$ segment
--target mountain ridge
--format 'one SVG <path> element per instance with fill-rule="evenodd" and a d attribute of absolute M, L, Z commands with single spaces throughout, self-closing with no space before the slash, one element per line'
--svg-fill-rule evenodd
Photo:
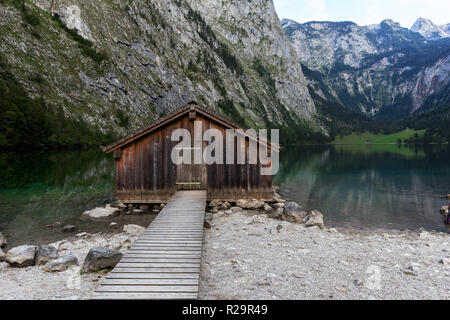
<path fill-rule="evenodd" d="M 303 24 L 284 19 L 281 24 L 297 51 L 299 62 L 309 69 L 317 71 L 314 78 L 309 78 L 311 86 L 315 87 L 321 97 L 370 116 L 395 119 L 407 117 L 420 110 L 433 109 L 449 102 L 448 92 L 450 63 L 450 38 L 444 38 L 430 41 L 418 33 L 402 27 L 391 19 L 383 20 L 379 25 L 359 26 L 352 22 L 308 22 Z M 322 91 L 325 86 L 327 93 Z"/>

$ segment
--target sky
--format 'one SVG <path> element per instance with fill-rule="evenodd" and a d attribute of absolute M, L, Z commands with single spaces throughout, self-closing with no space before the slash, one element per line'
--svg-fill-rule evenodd
<path fill-rule="evenodd" d="M 385 19 L 391 19 L 400 23 L 402 27 L 410 28 L 419 17 L 430 19 L 435 23 L 439 25 L 450 23 L 450 0 L 273 0 L 279 17 L 291 19 L 301 23 L 312 21 L 352 21 L 360 25 L 378 24 Z"/>

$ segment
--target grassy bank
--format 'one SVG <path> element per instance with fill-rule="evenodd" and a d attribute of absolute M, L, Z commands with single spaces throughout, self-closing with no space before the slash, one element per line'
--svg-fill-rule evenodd
<path fill-rule="evenodd" d="M 426 130 L 421 130 L 405 129 L 405 130 L 395 133 L 387 135 L 382 134 L 364 133 L 354 133 L 350 135 L 342 136 L 337 136 L 333 143 L 334 144 L 396 144 L 400 140 L 403 142 L 412 139 L 417 135 L 422 137 Z"/>

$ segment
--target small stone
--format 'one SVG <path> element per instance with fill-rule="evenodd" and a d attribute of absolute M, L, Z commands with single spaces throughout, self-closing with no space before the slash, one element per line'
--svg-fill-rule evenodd
<path fill-rule="evenodd" d="M 287 201 L 281 198 L 273 197 L 273 201 L 279 203 L 286 203 Z"/>
<path fill-rule="evenodd" d="M 39 247 L 31 245 L 23 245 L 18 247 L 13 248 L 8 251 L 6 257 L 6 262 L 12 267 L 18 267 L 22 268 L 34 265 L 35 261 L 36 253 Z"/>
<path fill-rule="evenodd" d="M 356 279 L 357 280 L 353 280 L 355 281 L 353 282 L 356 287 L 362 287 L 364 286 L 364 282 L 362 280 Z"/>
<path fill-rule="evenodd" d="M 109 248 L 116 250 L 120 250 L 122 246 L 123 245 L 119 242 L 115 241 L 116 242 L 113 242 L 109 244 Z"/>
<path fill-rule="evenodd" d="M 148 211 L 150 209 L 149 205 L 141 205 L 140 204 L 139 209 L 143 211 Z"/>
<path fill-rule="evenodd" d="M 267 212 L 267 213 L 272 211 L 273 209 L 270 205 L 266 204 L 265 204 L 263 208 L 264 211 Z"/>
<path fill-rule="evenodd" d="M 161 203 L 159 207 L 160 207 L 161 211 L 165 206 L 167 204 L 162 203 Z"/>
<path fill-rule="evenodd" d="M 216 207 L 214 207 L 213 209 L 212 207 L 211 213 L 213 214 L 217 214 L 220 210 Z"/>
<path fill-rule="evenodd" d="M 414 271 L 407 268 L 406 269 L 402 269 L 402 272 L 407 275 L 414 276 L 418 276 L 418 273 Z"/>
<path fill-rule="evenodd" d="M 236 206 L 240 207 L 244 209 L 255 210 L 253 209 L 258 209 L 262 208 L 265 204 L 265 203 L 256 199 L 249 200 L 243 199 L 241 199 L 236 202 Z"/>
<path fill-rule="evenodd" d="M 446 199 L 449 200 L 450 200 L 450 194 L 447 194 Z"/>
<path fill-rule="evenodd" d="M 285 207 L 285 203 L 275 203 L 274 206 L 275 209 L 284 208 Z"/>
<path fill-rule="evenodd" d="M 230 209 L 233 206 L 228 202 L 226 201 L 222 203 L 219 207 L 221 210 L 225 210 L 225 211 Z"/>
<path fill-rule="evenodd" d="M 139 209 L 134 209 L 133 211 L 132 209 L 132 214 L 135 215 L 139 215 L 144 213 L 144 211 Z"/>
<path fill-rule="evenodd" d="M 108 220 L 109 219 L 116 216 L 116 215 L 120 214 L 121 210 L 119 208 L 109 207 L 111 206 L 107 206 L 105 207 L 99 207 L 89 211 L 87 211 L 82 214 L 82 218 L 85 219 L 96 221 Z M 130 208 L 130 206 L 127 207 Z M 131 207 L 132 209 L 132 204 Z"/>
<path fill-rule="evenodd" d="M 205 215 L 205 221 L 208 221 L 209 222 L 213 220 L 213 215 L 212 213 L 206 212 Z"/>
<path fill-rule="evenodd" d="M 204 228 L 209 229 L 211 229 L 212 225 L 210 222 L 205 220 L 204 223 Z"/>
<path fill-rule="evenodd" d="M 1 262 L 5 261 L 6 257 L 6 255 L 2 250 L 0 247 L 0 262 Z"/>
<path fill-rule="evenodd" d="M 128 224 L 123 227 L 123 231 L 126 233 L 131 234 L 140 234 L 144 232 L 145 230 L 145 228 L 141 226 L 133 224 Z"/>
<path fill-rule="evenodd" d="M 115 222 L 111 222 L 109 225 L 109 229 L 114 230 L 119 228 L 119 224 Z"/>
<path fill-rule="evenodd" d="M 303 208 L 295 202 L 287 202 L 284 206 L 284 211 L 282 217 L 283 220 L 288 221 L 292 223 L 302 224 L 305 220 L 307 213 L 301 209 Z"/>
<path fill-rule="evenodd" d="M 47 228 L 55 228 L 61 226 L 61 222 L 54 222 L 54 223 L 46 225 Z"/>
<path fill-rule="evenodd" d="M 86 236 L 89 234 L 86 232 L 82 232 L 77 234 L 76 235 L 77 238 L 81 238 Z"/>
<path fill-rule="evenodd" d="M 228 215 L 234 214 L 233 213 L 233 211 L 231 210 L 227 210 L 223 212 Z"/>
<path fill-rule="evenodd" d="M 221 200 L 213 200 L 209 202 L 208 206 L 212 208 L 215 207 L 220 207 L 220 205 L 221 205 L 223 201 Z"/>
<path fill-rule="evenodd" d="M 79 265 L 78 259 L 72 254 L 71 253 L 67 253 L 67 254 L 55 260 L 52 260 L 47 263 L 43 268 L 44 271 L 51 272 L 57 272 L 66 271 L 69 266 L 75 266 Z"/>
<path fill-rule="evenodd" d="M 328 229 L 328 232 L 333 233 L 337 233 L 338 232 L 337 229 L 333 228 Z"/>
<path fill-rule="evenodd" d="M 126 205 L 122 203 L 118 203 L 117 205 L 116 203 L 116 207 L 119 209 L 123 210 L 127 208 L 127 206 Z"/>
<path fill-rule="evenodd" d="M 234 213 L 243 211 L 244 210 L 240 207 L 231 207 L 230 210 Z"/>
<path fill-rule="evenodd" d="M 347 290 L 348 289 L 344 287 L 340 287 L 338 286 L 336 287 L 335 288 L 335 289 L 341 292 L 346 292 Z"/>
<path fill-rule="evenodd" d="M 70 233 L 75 231 L 76 229 L 76 227 L 72 225 L 66 225 L 63 227 L 63 231 L 67 233 Z"/>
<path fill-rule="evenodd" d="M 279 208 L 271 212 L 270 216 L 276 219 L 281 219 L 284 213 L 284 208 Z"/>
<path fill-rule="evenodd" d="M 115 267 L 118 262 L 119 262 L 123 255 L 122 253 L 118 251 L 100 247 L 95 247 L 90 250 L 85 259 L 83 266 L 83 270 L 86 272 L 91 272 L 106 269 L 111 269 Z"/>
<path fill-rule="evenodd" d="M 7 244 L 7 240 L 5 236 L 0 232 L 0 248 L 5 248 Z"/>
<path fill-rule="evenodd" d="M 413 263 L 415 262 L 411 263 L 410 264 L 407 268 L 407 269 L 412 271 L 414 272 L 418 272 L 419 270 L 419 266 L 421 266 L 417 263 Z"/>
<path fill-rule="evenodd" d="M 440 213 L 444 215 L 444 214 L 448 214 L 448 206 L 444 206 L 440 209 Z"/>
<path fill-rule="evenodd" d="M 323 214 L 316 210 L 314 210 L 307 216 L 305 226 L 307 227 L 311 227 L 316 226 L 320 228 L 320 229 L 324 229 Z"/>
<path fill-rule="evenodd" d="M 72 250 L 74 248 L 74 244 L 70 242 L 66 241 L 66 242 L 61 243 L 58 249 L 61 251 L 70 250 Z"/>
<path fill-rule="evenodd" d="M 444 265 L 450 265 L 450 258 L 443 258 L 438 262 Z"/>
<path fill-rule="evenodd" d="M 48 263 L 49 261 L 58 259 L 60 257 L 56 248 L 51 246 L 43 245 L 38 248 L 38 250 L 36 254 L 35 265 L 44 265 Z"/>

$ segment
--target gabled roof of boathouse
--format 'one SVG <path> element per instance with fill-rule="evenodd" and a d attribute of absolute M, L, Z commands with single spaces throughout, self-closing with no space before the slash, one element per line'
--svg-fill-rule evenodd
<path fill-rule="evenodd" d="M 240 129 L 244 131 L 247 130 L 239 126 L 232 121 L 212 110 L 200 106 L 195 102 L 193 101 L 177 109 L 158 119 L 149 125 L 140 129 L 135 132 L 128 135 L 107 146 L 102 148 L 103 152 L 109 153 L 114 151 L 131 143 L 140 138 L 145 136 L 158 129 L 170 122 L 186 115 L 193 111 L 195 111 L 204 116 L 215 121 L 228 129 Z M 279 151 L 279 146 L 275 144 L 264 142 L 266 141 L 259 141 L 275 151 Z M 245 133 L 244 135 L 249 138 L 258 141 L 258 138 L 252 135 Z"/>

